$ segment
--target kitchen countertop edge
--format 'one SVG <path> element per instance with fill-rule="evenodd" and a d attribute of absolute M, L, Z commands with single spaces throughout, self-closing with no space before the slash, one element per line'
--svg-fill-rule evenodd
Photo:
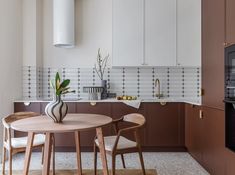
<path fill-rule="evenodd" d="M 154 99 L 150 99 L 132 100 L 130 101 L 126 100 L 118 100 L 114 98 L 113 99 L 95 100 L 82 100 L 84 99 L 78 100 L 74 100 L 64 99 L 64 102 L 72 102 L 79 103 L 83 102 L 90 103 L 96 103 L 109 102 L 113 103 L 118 102 L 136 102 L 148 102 L 165 103 L 170 103 L 172 102 L 185 103 L 199 106 L 203 105 L 199 102 L 196 102 L 192 100 L 184 99 Z M 14 100 L 14 102 L 26 103 L 41 102 L 49 102 L 52 100 L 34 99 L 24 99 L 20 100 Z"/>

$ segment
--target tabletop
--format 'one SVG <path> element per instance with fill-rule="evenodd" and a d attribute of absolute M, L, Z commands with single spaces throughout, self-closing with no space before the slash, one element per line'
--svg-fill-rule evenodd
<path fill-rule="evenodd" d="M 112 118 L 109 117 L 104 115 L 94 114 L 67 114 L 62 123 L 54 123 L 50 118 L 45 115 L 38 116 L 19 120 L 12 123 L 11 126 L 14 130 L 26 132 L 34 132 L 38 133 L 45 132 L 54 132 L 52 133 L 69 132 L 78 131 L 89 130 L 95 128 L 101 127 L 107 125 L 112 122 Z"/>

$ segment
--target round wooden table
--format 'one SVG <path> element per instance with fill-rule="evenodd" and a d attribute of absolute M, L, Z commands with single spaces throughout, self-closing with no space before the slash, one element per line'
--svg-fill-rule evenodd
<path fill-rule="evenodd" d="M 78 175 L 82 175 L 81 157 L 80 142 L 80 131 L 84 131 L 94 129 L 96 129 L 97 136 L 100 146 L 100 150 L 103 168 L 103 174 L 108 175 L 108 169 L 107 162 L 104 145 L 104 141 L 102 131 L 102 126 L 108 125 L 112 122 L 112 118 L 104 115 L 92 114 L 68 114 L 65 118 L 62 123 L 54 123 L 51 119 L 46 116 L 40 116 L 28 118 L 16 121 L 11 124 L 11 127 L 15 130 L 19 131 L 28 132 L 28 140 L 25 157 L 25 161 L 24 166 L 23 175 L 27 175 L 29 170 L 29 166 L 32 150 L 33 141 L 35 133 L 45 133 L 46 135 L 44 151 L 43 169 L 42 172 L 43 175 L 48 175 L 50 170 L 50 162 L 52 146 L 52 142 L 54 137 L 54 133 L 58 133 L 73 132 L 75 133 L 75 138 L 77 157 Z"/>

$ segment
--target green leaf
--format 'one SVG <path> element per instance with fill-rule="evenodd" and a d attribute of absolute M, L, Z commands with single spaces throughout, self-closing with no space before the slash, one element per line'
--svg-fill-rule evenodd
<path fill-rule="evenodd" d="M 69 85 L 70 81 L 71 80 L 67 79 L 65 80 L 61 83 L 59 88 L 65 88 Z"/>
<path fill-rule="evenodd" d="M 55 89 L 55 86 L 53 78 L 51 81 L 50 79 L 50 84 L 53 89 Z"/>
<path fill-rule="evenodd" d="M 60 76 L 58 72 L 56 74 L 55 80 L 56 90 L 59 88 L 60 84 Z"/>
<path fill-rule="evenodd" d="M 62 94 L 75 93 L 77 91 L 74 90 L 72 91 L 66 91 L 62 92 Z"/>
<path fill-rule="evenodd" d="M 69 91 L 67 90 L 71 88 L 69 87 L 65 88 L 60 88 L 56 91 L 60 92 L 58 93 L 62 93 L 66 91 Z"/>

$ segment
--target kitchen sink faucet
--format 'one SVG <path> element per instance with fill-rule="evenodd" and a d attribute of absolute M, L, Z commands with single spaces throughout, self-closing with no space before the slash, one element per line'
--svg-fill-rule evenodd
<path fill-rule="evenodd" d="M 164 96 L 163 95 L 163 94 L 160 93 L 160 81 L 161 80 L 157 79 L 155 81 L 155 87 L 157 87 L 157 93 L 154 95 L 159 98 L 157 99 L 159 99 Z"/>

